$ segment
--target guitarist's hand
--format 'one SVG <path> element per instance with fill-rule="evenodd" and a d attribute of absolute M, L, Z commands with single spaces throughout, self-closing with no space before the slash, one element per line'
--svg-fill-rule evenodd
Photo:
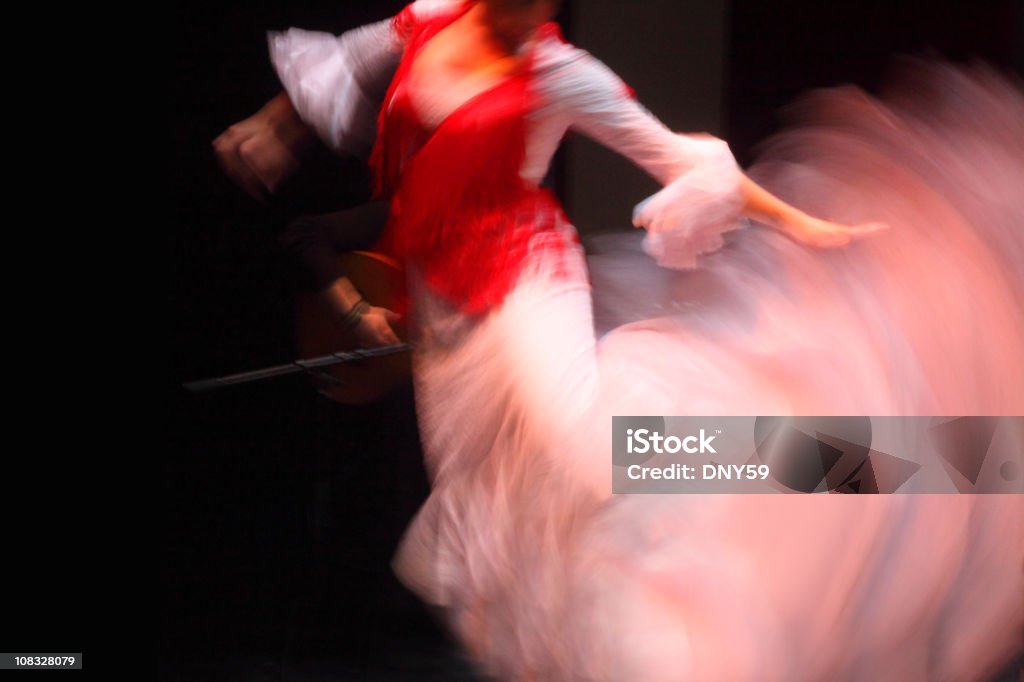
<path fill-rule="evenodd" d="M 401 320 L 401 315 L 385 308 L 371 306 L 369 310 L 363 314 L 359 323 L 355 328 L 355 334 L 360 344 L 365 347 L 370 347 L 398 344 L 402 342 L 393 329 L 391 325 Z"/>
<path fill-rule="evenodd" d="M 304 152 L 315 142 L 315 134 L 302 122 L 285 93 L 281 93 L 254 115 L 229 127 L 212 142 L 215 158 L 227 176 L 252 197 L 265 204 L 283 182 L 297 170 Z"/>

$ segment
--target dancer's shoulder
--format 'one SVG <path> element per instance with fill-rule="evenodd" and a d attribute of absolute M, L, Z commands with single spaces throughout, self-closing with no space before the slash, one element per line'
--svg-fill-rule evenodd
<path fill-rule="evenodd" d="M 574 99 L 580 96 L 598 96 L 616 98 L 634 98 L 634 92 L 612 69 L 588 51 L 565 40 L 552 21 L 543 27 L 537 43 L 534 59 L 534 73 L 543 90 L 548 90 L 560 99 Z"/>
<path fill-rule="evenodd" d="M 534 68 L 536 72 L 543 74 L 550 74 L 569 67 L 578 62 L 594 59 L 589 52 L 566 41 L 557 23 L 549 22 L 539 28 L 535 49 L 534 60 Z"/>

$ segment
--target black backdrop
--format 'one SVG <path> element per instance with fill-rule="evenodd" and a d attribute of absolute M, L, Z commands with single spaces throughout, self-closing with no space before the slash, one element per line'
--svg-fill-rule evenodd
<path fill-rule="evenodd" d="M 341 3 L 316 0 L 259 2 L 177 3 L 174 29 L 172 197 L 171 314 L 170 453 L 160 468 L 160 675 L 165 680 L 310 678 L 313 666 L 327 679 L 450 679 L 468 674 L 425 612 L 391 577 L 387 564 L 402 529 L 427 492 L 416 437 L 411 391 L 407 385 L 375 407 L 343 408 L 323 402 L 300 380 L 284 380 L 212 394 L 188 395 L 177 387 L 185 380 L 277 363 L 291 356 L 291 304 L 282 258 L 275 236 L 289 216 L 351 205 L 367 196 L 367 176 L 360 164 L 317 154 L 271 208 L 259 206 L 225 180 L 213 160 L 209 143 L 227 125 L 252 113 L 279 89 L 265 54 L 264 30 L 291 26 L 336 31 L 390 15 L 402 2 Z M 931 49 L 956 59 L 977 55 L 1021 74 L 1022 3 L 1012 0 L 970 3 L 844 0 L 732 0 L 729 31 L 726 134 L 741 161 L 751 161 L 758 141 L 779 127 L 781 107 L 807 88 L 852 82 L 876 89 L 895 53 Z M 567 3 L 563 24 L 571 41 L 571 3 Z"/>
<path fill-rule="evenodd" d="M 979 58 L 1018 75 L 1024 73 L 1024 3 L 1020 0 L 859 0 L 732 0 L 728 94 L 728 139 L 742 161 L 751 161 L 756 151 L 756 143 L 780 126 L 782 107 L 809 88 L 854 83 L 873 91 L 881 87 L 896 55 L 937 56 L 961 62 Z"/>

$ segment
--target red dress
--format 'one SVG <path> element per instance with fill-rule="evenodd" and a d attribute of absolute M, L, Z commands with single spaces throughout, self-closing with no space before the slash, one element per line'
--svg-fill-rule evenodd
<path fill-rule="evenodd" d="M 391 199 L 390 221 L 377 249 L 418 271 L 425 286 L 467 314 L 481 314 L 499 304 L 515 283 L 531 243 L 562 252 L 570 241 L 579 244 L 575 232 L 557 229 L 568 222 L 557 200 L 548 189 L 532 186 L 519 175 L 525 156 L 525 118 L 534 105 L 530 84 L 532 51 L 518 71 L 458 106 L 431 132 L 418 117 L 408 89 L 408 73 L 422 45 L 471 7 L 469 2 L 454 12 L 423 22 L 412 21 L 408 9 L 395 19 L 408 34 L 406 50 L 381 110 L 378 138 L 371 160 L 376 174 L 377 192 Z M 551 22 L 542 27 L 542 36 L 560 36 L 557 25 Z M 537 233 L 550 234 L 550 239 L 536 240 Z"/>

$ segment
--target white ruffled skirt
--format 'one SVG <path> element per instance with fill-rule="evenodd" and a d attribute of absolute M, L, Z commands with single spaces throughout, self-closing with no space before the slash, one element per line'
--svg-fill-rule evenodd
<path fill-rule="evenodd" d="M 892 229 L 836 251 L 813 251 L 764 228 L 730 231 L 722 248 L 688 272 L 660 268 L 643 252 L 641 232 L 603 236 L 572 252 L 570 278 L 553 277 L 548 249 L 537 249 L 505 304 L 481 319 L 466 318 L 413 283 L 424 332 L 414 357 L 416 404 L 433 492 L 407 533 L 394 562 L 399 577 L 426 601 L 442 608 L 451 627 L 485 668 L 503 679 L 662 680 L 846 680 L 983 679 L 1021 648 L 1024 595 L 1024 495 L 916 495 L 611 495 L 611 415 L 929 415 L 1024 414 L 1024 97 L 994 74 L 930 67 L 915 72 L 916 93 L 880 102 L 851 89 L 822 93 L 804 105 L 805 124 L 776 140 L 753 174 L 772 190 L 815 215 L 847 222 L 882 220 Z"/>

